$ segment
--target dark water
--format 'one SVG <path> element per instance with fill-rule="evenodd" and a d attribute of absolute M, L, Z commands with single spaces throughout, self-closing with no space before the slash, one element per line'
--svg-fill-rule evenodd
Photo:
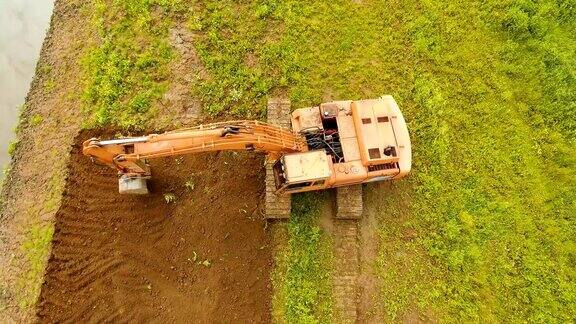
<path fill-rule="evenodd" d="M 9 161 L 7 150 L 9 142 L 14 139 L 13 129 L 16 125 L 18 119 L 19 107 L 24 103 L 25 97 L 34 74 L 35 67 L 46 31 L 48 27 L 53 7 L 53 0 L 0 0 L 0 166 L 4 167 Z M 0 173 L 0 178 L 4 177 Z"/>

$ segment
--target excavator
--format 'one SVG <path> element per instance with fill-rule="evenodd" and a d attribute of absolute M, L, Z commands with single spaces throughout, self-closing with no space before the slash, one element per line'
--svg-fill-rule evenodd
<path fill-rule="evenodd" d="M 337 101 L 323 103 L 317 106 L 295 109 L 291 115 L 292 130 L 258 121 L 246 120 L 220 122 L 144 136 L 103 140 L 92 138 L 83 143 L 83 153 L 94 161 L 108 166 L 118 171 L 120 194 L 148 194 L 146 180 L 152 176 L 149 159 L 205 152 L 231 150 L 244 150 L 264 153 L 268 162 L 273 163 L 274 178 L 277 194 L 304 192 L 385 180 L 402 178 L 411 171 L 411 145 L 406 122 L 393 96 L 387 95 L 377 99 Z"/>

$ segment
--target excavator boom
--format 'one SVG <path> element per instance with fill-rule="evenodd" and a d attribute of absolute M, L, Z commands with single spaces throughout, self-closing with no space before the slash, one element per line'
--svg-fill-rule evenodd
<path fill-rule="evenodd" d="M 95 160 L 116 169 L 122 174 L 132 176 L 150 176 L 150 171 L 145 159 L 193 153 L 226 150 L 246 150 L 263 152 L 269 154 L 280 154 L 298 152 L 304 152 L 308 150 L 305 138 L 280 127 L 257 121 L 239 120 L 202 125 L 159 134 L 153 134 L 145 136 L 101 141 L 96 138 L 89 139 L 83 143 L 83 153 L 91 157 Z"/>

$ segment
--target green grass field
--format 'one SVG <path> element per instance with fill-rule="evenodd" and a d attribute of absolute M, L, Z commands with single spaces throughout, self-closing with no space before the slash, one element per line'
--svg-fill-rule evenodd
<path fill-rule="evenodd" d="M 206 113 L 217 116 L 230 115 L 262 119 L 267 95 L 287 94 L 295 108 L 331 99 L 358 99 L 390 94 L 396 98 L 408 121 L 413 143 L 414 164 L 412 176 L 388 189 L 379 184 L 365 186 L 368 210 L 379 211 L 381 246 L 378 272 L 382 288 L 381 299 L 389 322 L 411 313 L 443 321 L 564 322 L 576 320 L 576 79 L 576 1 L 567 0 L 444 1 L 245 1 L 238 3 L 229 0 L 200 2 L 132 0 L 99 5 L 94 18 L 104 40 L 90 51 L 83 63 L 86 71 L 85 108 L 94 124 L 138 125 L 155 116 L 154 102 L 163 92 L 167 65 L 173 56 L 165 38 L 171 23 L 183 20 L 199 41 L 194 45 L 209 75 L 191 83 L 193 93 L 201 99 Z M 326 279 L 295 280 L 322 267 L 329 267 L 329 263 L 307 263 L 321 234 L 306 215 L 316 213 L 306 197 L 295 202 L 298 215 L 291 223 L 290 261 L 286 268 L 283 315 L 288 322 L 329 321 L 331 304 L 314 304 L 326 289 Z M 408 231 L 414 234 L 411 240 L 402 239 Z M 159 19 L 158 8 L 165 14 Z"/>

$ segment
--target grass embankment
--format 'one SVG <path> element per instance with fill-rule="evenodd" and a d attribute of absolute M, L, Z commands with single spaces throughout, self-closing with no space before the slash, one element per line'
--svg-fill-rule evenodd
<path fill-rule="evenodd" d="M 367 185 L 369 204 L 381 207 L 382 246 L 380 264 L 382 299 L 388 319 L 400 318 L 407 314 L 419 313 L 443 320 L 571 320 L 576 316 L 575 265 L 575 187 L 576 183 L 574 70 L 576 42 L 573 38 L 575 17 L 574 4 L 561 1 L 517 1 L 478 3 L 471 1 L 443 4 L 426 1 L 351 2 L 347 1 L 303 3 L 292 1 L 263 1 L 237 6 L 227 1 L 206 5 L 195 20 L 197 30 L 205 36 L 199 46 L 202 58 L 214 78 L 200 87 L 211 112 L 243 110 L 249 105 L 260 102 L 267 89 L 281 89 L 288 93 L 295 107 L 318 102 L 326 98 L 350 98 L 375 97 L 385 93 L 394 94 L 409 121 L 414 144 L 414 172 L 409 180 L 396 184 L 393 190 L 384 192 L 379 185 Z M 235 71 L 245 76 L 258 86 L 246 86 L 246 78 L 236 78 Z M 223 104 L 219 97 L 235 98 Z M 385 203 L 377 201 L 388 196 Z"/>
<path fill-rule="evenodd" d="M 173 23 L 174 17 L 186 11 L 180 0 L 145 0 L 111 1 L 99 0 L 94 3 L 92 21 L 93 27 L 97 32 L 97 38 L 81 62 L 84 73 L 84 89 L 82 95 L 85 111 L 89 116 L 86 121 L 86 127 L 103 126 L 118 126 L 122 128 L 143 128 L 158 112 L 158 105 L 154 105 L 156 100 L 160 99 L 166 90 L 169 70 L 168 64 L 175 54 L 168 40 L 168 32 Z"/>

